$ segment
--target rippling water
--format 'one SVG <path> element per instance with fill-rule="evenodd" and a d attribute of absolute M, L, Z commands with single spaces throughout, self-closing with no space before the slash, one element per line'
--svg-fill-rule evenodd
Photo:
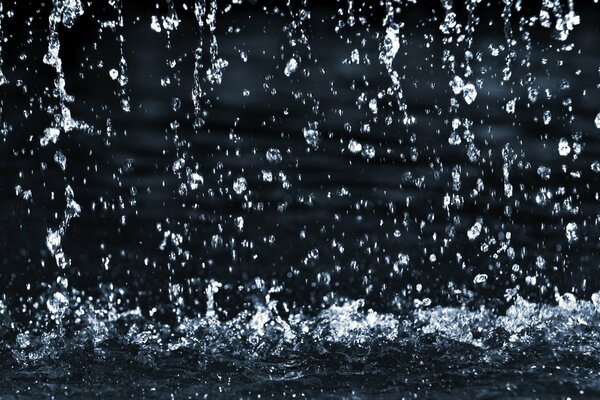
<path fill-rule="evenodd" d="M 0 300 L 0 396 L 5 397 L 190 397 L 589 398 L 600 397 L 600 280 L 598 276 L 600 150 L 600 57 L 597 46 L 599 5 L 552 1 L 536 4 L 508 1 L 491 4 L 443 1 L 430 7 L 408 1 L 356 2 L 159 1 L 155 2 L 55 0 L 47 3 L 2 1 L 0 98 Z"/>
<path fill-rule="evenodd" d="M 64 325 L 34 333 L 20 333 L 12 346 L 2 348 L 5 355 L 2 392 L 38 396 L 43 394 L 83 396 L 91 395 L 127 397 L 176 395 L 176 397 L 234 396 L 372 397 L 409 397 L 416 396 L 492 398 L 518 396 L 525 397 L 600 396 L 600 382 L 598 374 L 599 303 L 561 299 L 558 306 L 539 305 L 516 297 L 503 315 L 495 315 L 488 310 L 470 311 L 463 308 L 437 307 L 394 313 L 380 313 L 364 309 L 363 301 L 346 301 L 331 305 L 312 318 L 298 313 L 284 318 L 276 310 L 274 302 L 260 303 L 230 320 L 219 320 L 209 312 L 205 317 L 184 319 L 174 324 L 151 322 L 136 310 L 119 312 L 103 305 L 78 307 Z"/>

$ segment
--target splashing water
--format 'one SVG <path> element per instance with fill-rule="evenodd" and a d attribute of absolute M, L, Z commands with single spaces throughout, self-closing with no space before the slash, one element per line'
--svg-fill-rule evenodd
<path fill-rule="evenodd" d="M 600 283 L 597 264 L 600 232 L 600 163 L 598 155 L 600 56 L 594 40 L 600 33 L 594 18 L 600 6 L 567 1 L 441 2 L 427 6 L 413 0 L 257 2 L 203 0 L 146 2 L 57 0 L 44 3 L 0 1 L 0 278 L 5 289 L 0 296 L 0 351 L 4 352 L 0 396 L 47 397 L 360 397 L 600 397 Z"/>

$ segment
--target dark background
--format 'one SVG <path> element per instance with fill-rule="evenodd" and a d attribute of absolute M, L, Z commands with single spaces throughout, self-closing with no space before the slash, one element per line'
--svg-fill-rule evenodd
<path fill-rule="evenodd" d="M 524 295 L 551 300 L 554 287 L 585 297 L 598 290 L 598 176 L 589 166 L 600 157 L 595 115 L 600 110 L 597 6 L 575 4 L 582 21 L 564 42 L 557 41 L 552 28 L 524 27 L 518 20 L 539 14 L 539 5 L 530 2 L 519 12 L 512 10 L 510 22 L 515 40 L 511 79 L 502 81 L 507 49 L 494 58 L 489 47 L 506 46 L 501 6 L 480 4 L 471 52 L 481 52 L 481 61 L 472 60 L 474 78 L 484 82 L 475 103 L 452 109 L 449 82 L 454 75 L 441 60 L 446 48 L 462 63 L 466 42 L 445 44 L 439 26 L 445 15 L 439 3 L 402 6 L 402 42 L 393 67 L 400 73 L 407 111 L 417 122 L 407 127 L 392 95 L 380 99 L 377 117 L 356 101 L 363 92 L 369 100 L 391 85 L 389 76 L 377 58 L 385 30 L 382 24 L 385 8 L 375 2 L 355 5 L 356 25 L 337 24 L 348 19 L 346 2 L 308 2 L 311 18 L 297 25 L 300 2 L 244 2 L 226 11 L 228 2 L 219 2 L 216 24 L 218 56 L 228 61 L 221 86 L 205 79 L 210 64 L 208 27 L 200 29 L 194 18 L 192 2 L 175 2 L 181 25 L 169 34 L 150 30 L 151 15 L 164 16 L 169 12 L 167 2 L 123 1 L 124 28 L 101 28 L 102 22 L 117 20 L 117 10 L 104 2 L 84 3 L 84 13 L 70 30 L 58 25 L 67 92 L 76 98 L 69 106 L 74 119 L 87 122 L 93 130 L 62 133 L 57 144 L 41 147 L 38 140 L 52 121 L 55 71 L 41 61 L 46 51 L 50 2 L 4 2 L 2 68 L 10 84 L 0 87 L 2 130 L 0 141 L 0 278 L 6 303 L 28 314 L 34 301 L 60 276 L 68 277 L 69 285 L 97 297 L 111 284 L 126 289 L 128 301 L 148 307 L 169 301 L 168 283 L 181 283 L 189 310 L 203 310 L 205 284 L 212 279 L 227 285 L 218 293 L 218 305 L 229 310 L 244 308 L 251 295 L 265 290 L 254 278 L 263 278 L 266 288 L 282 284 L 281 296 L 293 307 L 320 308 L 329 292 L 353 298 L 365 297 L 371 307 L 389 308 L 394 297 L 431 297 L 435 303 L 501 300 L 505 289 L 519 284 Z M 71 221 L 62 243 L 72 266 L 60 272 L 44 243 L 48 228 L 56 229 L 64 217 L 66 184 L 72 187 L 82 215 Z M 194 53 L 201 39 L 205 124 L 195 129 L 192 99 Z M 470 119 L 480 160 L 469 162 L 467 143 L 448 144 L 454 117 Z M 120 64 L 119 35 L 123 35 L 131 113 L 120 108 L 121 88 L 108 72 Z M 510 200 L 503 195 L 503 150 L 507 144 L 513 161 L 509 178 L 515 192 Z M 187 179 L 185 168 L 197 169 L 205 183 L 181 196 L 178 189 Z M 559 157 L 557 148 L 561 136 L 584 147 L 578 156 Z M 371 160 L 347 150 L 350 138 L 375 147 L 376 155 Z M 307 145 L 301 130 L 318 121 L 321 140 L 316 150 Z M 371 60 L 369 65 L 342 64 L 354 48 Z M 568 244 L 564 227 L 571 221 L 579 225 L 579 241 Z M 479 217 L 485 228 L 477 239 L 469 242 L 466 233 Z M 444 194 L 463 196 L 463 206 L 443 209 Z M 281 164 L 269 164 L 264 157 L 269 148 L 279 148 L 283 157 Z M 282 71 L 293 54 L 300 60 L 298 70 L 288 78 Z M 249 185 L 243 196 L 232 191 L 232 182 L 242 175 Z M 542 187 L 554 194 L 544 207 L 534 201 Z M 59 148 L 68 157 L 65 173 L 52 159 Z M 15 195 L 16 184 L 33 191 L 29 202 Z M 168 239 L 161 250 L 166 231 L 183 235 L 180 246 Z M 542 165 L 552 169 L 550 180 L 542 180 L 535 171 Z M 453 189 L 452 170 L 461 168 L 461 188 Z M 464 25 L 468 13 L 456 2 L 457 20 Z M 490 276 L 484 285 L 475 285 L 472 278 L 481 272 Z M 470 196 L 480 177 L 486 187 L 477 197 Z M 408 265 L 393 267 L 400 253 L 410 256 Z M 504 104 L 517 97 L 515 114 L 506 113 Z M 174 173 L 172 166 L 179 157 L 186 160 L 184 169 Z M 501 249 L 507 231 L 514 256 Z M 540 91 L 536 103 L 528 101 L 528 87 Z M 274 182 L 263 182 L 261 170 L 273 172 Z M 545 109 L 553 115 L 548 126 L 541 121 Z M 234 219 L 244 217 L 243 231 L 237 231 Z M 309 44 L 290 44 L 305 33 Z M 537 276 L 536 286 L 525 283 L 525 276 Z M 172 110 L 173 97 L 182 101 L 179 110 Z M 362 124 L 370 123 L 370 133 L 359 131 Z M 285 173 L 288 189 L 277 176 Z M 522 32 L 530 33 L 530 49 Z M 166 76 L 172 84 L 160 86 Z"/>

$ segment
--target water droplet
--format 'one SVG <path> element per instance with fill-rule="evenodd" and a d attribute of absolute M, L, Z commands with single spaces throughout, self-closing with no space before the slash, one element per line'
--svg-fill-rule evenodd
<path fill-rule="evenodd" d="M 318 147 L 320 137 L 319 132 L 314 129 L 310 128 L 304 128 L 303 130 L 303 134 L 306 141 L 311 147 L 316 148 Z"/>
<path fill-rule="evenodd" d="M 282 160 L 282 156 L 279 149 L 275 148 L 270 148 L 266 153 L 266 158 L 269 163 L 276 164 L 281 162 Z"/>
<path fill-rule="evenodd" d="M 121 107 L 123 111 L 128 112 L 130 112 L 130 102 L 126 99 L 122 99 L 120 102 Z"/>
<path fill-rule="evenodd" d="M 350 140 L 348 144 L 348 148 L 350 152 L 355 153 L 359 153 L 362 149 L 362 145 L 358 142 L 354 140 Z"/>
<path fill-rule="evenodd" d="M 543 114 L 543 122 L 546 126 L 547 125 L 551 122 L 551 112 L 549 110 L 545 110 Z"/>
<path fill-rule="evenodd" d="M 377 114 L 378 110 L 377 100 L 375 99 L 371 99 L 369 102 L 369 108 L 373 114 Z"/>
<path fill-rule="evenodd" d="M 444 22 L 445 27 L 449 29 L 451 29 L 455 27 L 456 25 L 456 14 L 453 12 L 448 12 L 445 17 Z"/>
<path fill-rule="evenodd" d="M 364 145 L 361 153 L 363 156 L 369 159 L 371 159 L 375 157 L 376 153 L 375 147 L 373 145 L 367 144 L 365 145 Z"/>
<path fill-rule="evenodd" d="M 64 314 L 69 304 L 68 300 L 61 292 L 56 292 L 46 301 L 46 305 L 51 314 L 54 319 L 60 319 Z"/>
<path fill-rule="evenodd" d="M 473 280 L 474 285 L 475 284 L 480 284 L 486 282 L 488 278 L 488 275 L 486 274 L 477 274 Z"/>
<path fill-rule="evenodd" d="M 350 59 L 350 63 L 353 64 L 359 64 L 360 62 L 360 55 L 358 49 L 353 49 L 351 53 Z"/>
<path fill-rule="evenodd" d="M 211 246 L 216 249 L 217 248 L 221 247 L 223 244 L 223 238 L 219 235 L 216 234 L 211 237 Z"/>
<path fill-rule="evenodd" d="M 284 74 L 289 77 L 290 76 L 295 72 L 298 66 L 298 62 L 293 58 L 291 58 L 286 65 L 284 70 Z"/>
<path fill-rule="evenodd" d="M 572 222 L 571 222 L 566 225 L 566 236 L 568 240 L 569 243 L 573 243 L 578 240 L 578 227 L 576 223 Z"/>
<path fill-rule="evenodd" d="M 474 240 L 480 235 L 482 228 L 482 224 L 478 221 L 467 231 L 467 235 L 469 239 L 470 240 Z"/>
<path fill-rule="evenodd" d="M 568 311 L 574 311 L 577 307 L 577 301 L 575 296 L 571 293 L 565 293 L 562 295 L 557 295 L 557 299 L 559 307 Z"/>
<path fill-rule="evenodd" d="M 544 166 L 540 166 L 539 168 L 538 166 L 537 172 L 538 176 L 544 180 L 546 180 L 550 179 L 551 171 L 552 170 L 548 167 Z"/>
<path fill-rule="evenodd" d="M 109 72 L 109 76 L 110 74 L 111 79 L 116 80 L 118 78 L 119 74 L 117 70 L 113 68 Z"/>
<path fill-rule="evenodd" d="M 450 83 L 450 86 L 454 94 L 457 95 L 461 93 L 463 91 L 464 83 L 461 77 L 457 76 L 456 75 Z"/>
<path fill-rule="evenodd" d="M 236 217 L 235 222 L 236 230 L 237 228 L 238 232 L 242 232 L 244 225 L 244 218 L 240 216 L 238 217 Z"/>
<path fill-rule="evenodd" d="M 51 142 L 56 143 L 58 138 L 60 134 L 60 130 L 56 128 L 45 128 L 43 137 L 40 139 L 40 143 L 43 147 L 47 145 Z"/>
<path fill-rule="evenodd" d="M 594 306 L 597 312 L 600 313 L 600 290 L 599 292 L 593 293 L 591 297 L 592 303 Z"/>
<path fill-rule="evenodd" d="M 537 204 L 541 206 L 545 206 L 548 202 L 552 197 L 552 193 L 545 188 L 542 188 L 536 195 L 535 199 Z"/>
<path fill-rule="evenodd" d="M 46 243 L 48 248 L 52 254 L 56 254 L 56 253 L 59 249 L 61 246 L 61 239 L 60 232 L 58 231 L 49 231 L 47 236 L 46 239 Z"/>
<path fill-rule="evenodd" d="M 462 140 L 460 136 L 457 132 L 452 132 L 449 138 L 448 139 L 448 143 L 452 145 L 456 145 L 460 144 Z"/>
<path fill-rule="evenodd" d="M 191 190 L 197 190 L 199 186 L 204 184 L 204 180 L 202 176 L 199 174 L 195 172 L 194 172 L 190 174 L 189 173 L 188 184 Z"/>
<path fill-rule="evenodd" d="M 64 172 L 66 168 L 66 164 L 67 160 L 65 155 L 59 150 L 55 152 L 54 159 L 54 160 L 60 167 Z"/>
<path fill-rule="evenodd" d="M 566 138 L 565 139 L 564 137 L 559 140 L 558 149 L 560 156 L 566 156 L 570 153 L 571 149 L 568 142 Z"/>
<path fill-rule="evenodd" d="M 475 87 L 472 83 L 468 83 L 463 86 L 463 97 L 466 103 L 469 104 L 473 103 L 477 96 L 477 92 Z"/>
<path fill-rule="evenodd" d="M 161 26 L 159 19 L 157 16 L 152 16 L 151 19 L 151 29 L 156 32 L 161 32 L 162 29 Z"/>
<path fill-rule="evenodd" d="M 243 193 L 243 192 L 247 190 L 247 182 L 245 178 L 243 177 L 239 177 L 234 181 L 233 186 L 234 191 L 238 194 L 238 195 Z"/>
<path fill-rule="evenodd" d="M 505 106 L 505 109 L 507 113 L 511 114 L 515 112 L 516 100 L 517 99 L 511 99 L 513 100 L 508 101 Z"/>
<path fill-rule="evenodd" d="M 171 104 L 173 112 L 174 111 L 178 111 L 181 107 L 181 102 L 180 98 L 176 97 L 175 96 L 172 100 L 172 104 Z"/>
<path fill-rule="evenodd" d="M 452 128 L 453 130 L 457 130 L 461 125 L 461 123 L 460 119 L 456 118 L 455 117 L 452 121 Z"/>
<path fill-rule="evenodd" d="M 176 173 L 177 172 L 182 169 L 185 165 L 185 159 L 181 158 L 179 158 L 173 163 L 172 167 L 172 171 Z"/>
<path fill-rule="evenodd" d="M 180 21 L 178 16 L 173 9 L 170 14 L 165 17 L 163 17 L 162 23 L 162 27 L 166 30 L 172 31 L 177 29 L 179 25 Z"/>

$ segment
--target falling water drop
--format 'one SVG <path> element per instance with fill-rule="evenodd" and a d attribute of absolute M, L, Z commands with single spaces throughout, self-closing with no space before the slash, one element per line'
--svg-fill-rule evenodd
<path fill-rule="evenodd" d="M 561 138 L 559 141 L 558 147 L 558 151 L 560 155 L 561 156 L 567 156 L 571 152 L 571 148 L 566 138 Z"/>
<path fill-rule="evenodd" d="M 468 83 L 464 85 L 462 89 L 463 93 L 463 97 L 466 103 L 468 104 L 472 104 L 475 100 L 477 96 L 477 91 L 474 85 L 470 83 Z"/>
<path fill-rule="evenodd" d="M 266 153 L 266 158 L 269 163 L 274 164 L 280 163 L 282 160 L 281 151 L 280 153 L 279 149 L 274 148 L 270 148 Z"/>
<path fill-rule="evenodd" d="M 469 240 L 475 240 L 481 233 L 482 229 L 482 225 L 480 222 L 476 222 L 467 232 L 467 236 Z"/>
<path fill-rule="evenodd" d="M 247 190 L 247 182 L 245 178 L 243 177 L 239 177 L 237 178 L 236 178 L 233 184 L 233 188 L 236 194 L 240 195 L 245 191 Z"/>
<path fill-rule="evenodd" d="M 52 316 L 55 320 L 60 320 L 65 313 L 69 305 L 69 301 L 63 294 L 59 292 L 55 292 L 55 293 L 51 295 L 49 299 L 47 300 L 46 305 Z"/>
<path fill-rule="evenodd" d="M 304 128 L 303 131 L 303 135 L 307 144 L 311 147 L 316 149 L 319 145 L 320 136 L 319 132 L 315 129 L 311 128 Z"/>
<path fill-rule="evenodd" d="M 284 74 L 288 77 L 292 75 L 296 70 L 298 66 L 298 62 L 293 58 L 291 58 L 287 63 L 284 70 Z"/>
<path fill-rule="evenodd" d="M 566 232 L 566 236 L 569 243 L 573 243 L 577 241 L 579 239 L 578 232 L 578 228 L 577 224 L 573 222 L 569 222 L 566 226 L 565 230 Z"/>

